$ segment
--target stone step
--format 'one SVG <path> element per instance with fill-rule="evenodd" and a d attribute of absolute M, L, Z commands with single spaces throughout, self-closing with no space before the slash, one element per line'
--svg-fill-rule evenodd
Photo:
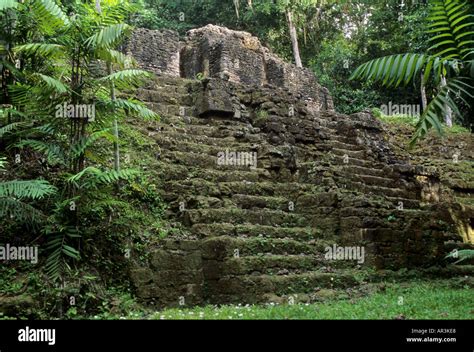
<path fill-rule="evenodd" d="M 459 193 L 474 194 L 474 180 L 465 180 L 453 178 L 447 180 L 447 184 L 457 192 Z M 459 178 L 459 175 L 455 175 L 458 176 Z M 474 169 L 473 172 L 474 174 Z"/>
<path fill-rule="evenodd" d="M 202 243 L 202 253 L 204 259 L 209 260 L 221 260 L 232 258 L 242 258 L 252 256 L 257 256 L 280 255 L 284 256 L 289 255 L 311 255 L 316 256 L 320 259 L 325 255 L 325 248 L 334 244 L 329 240 L 324 240 L 304 241 L 287 238 L 249 237 L 242 237 L 230 235 L 206 238 Z"/>
<path fill-rule="evenodd" d="M 204 266 L 206 278 L 210 280 L 214 280 L 224 276 L 237 275 L 278 275 L 299 274 L 314 270 L 319 267 L 329 266 L 329 262 L 325 261 L 324 258 L 318 257 L 314 255 L 263 255 L 261 256 L 249 256 L 234 258 L 229 258 L 223 261 L 213 260 L 206 260 Z"/>
<path fill-rule="evenodd" d="M 343 156 L 332 154 L 331 160 L 336 164 L 338 165 L 351 166 L 356 166 L 368 168 L 379 168 L 381 165 L 370 160 L 356 158 L 350 157 L 347 158 Z"/>
<path fill-rule="evenodd" d="M 392 203 L 395 209 L 399 208 L 404 209 L 419 209 L 421 205 L 420 201 L 416 199 L 397 198 L 391 197 L 385 197 L 386 199 Z"/>
<path fill-rule="evenodd" d="M 225 197 L 230 197 L 234 194 L 242 194 L 258 196 L 291 197 L 297 197 L 305 194 L 313 194 L 320 193 L 321 189 L 318 185 L 291 182 L 289 183 L 275 183 L 267 181 L 261 182 L 250 182 L 246 181 L 240 182 L 221 182 L 217 183 L 196 179 L 190 179 L 188 180 L 177 180 L 162 183 L 162 189 L 169 193 L 188 194 L 204 195 L 222 198 Z"/>
<path fill-rule="evenodd" d="M 213 169 L 232 172 L 235 171 L 255 171 L 264 172 L 263 169 L 258 170 L 259 164 L 258 154 L 256 159 L 254 154 L 249 154 L 236 160 L 231 160 L 219 159 L 217 153 L 215 156 L 201 153 L 174 151 L 163 149 L 161 155 L 160 160 L 171 163 L 193 167 L 197 167 L 205 169 Z M 254 167 L 257 161 L 257 167 Z M 232 163 L 236 163 L 233 166 Z"/>
<path fill-rule="evenodd" d="M 368 185 L 361 182 L 357 182 L 345 179 L 340 179 L 339 184 L 340 188 L 357 191 L 369 195 L 374 195 L 392 198 L 402 198 L 409 199 L 418 200 L 420 196 L 413 192 L 399 188 L 392 188 L 380 186 Z"/>
<path fill-rule="evenodd" d="M 290 227 L 294 226 L 299 227 L 304 227 L 311 226 L 316 219 L 315 217 L 305 216 L 305 215 L 265 209 L 253 210 L 234 208 L 215 208 L 211 209 L 192 209 L 184 212 L 183 217 L 185 224 L 191 225 L 199 223 L 213 223 L 218 222 L 236 224 L 256 224 L 269 226 L 276 225 L 284 227 Z"/>
<path fill-rule="evenodd" d="M 152 91 L 156 93 L 157 94 L 189 94 L 190 92 L 190 87 L 186 84 L 177 84 L 179 85 L 171 84 L 155 85 L 153 86 L 149 86 L 144 88 L 144 90 Z"/>
<path fill-rule="evenodd" d="M 270 176 L 266 170 L 245 168 L 234 172 L 224 171 L 230 167 L 217 166 L 223 169 L 211 176 L 205 178 L 205 173 L 210 170 L 201 171 L 196 168 L 196 174 L 186 174 L 186 166 L 180 166 L 182 179 L 178 181 L 173 177 L 168 182 L 164 182 L 162 188 L 168 199 L 175 199 L 180 196 L 193 195 L 200 195 L 220 198 L 229 197 L 236 194 L 237 205 L 248 208 L 254 201 L 254 207 L 266 207 L 282 209 L 289 209 L 291 201 L 297 209 L 301 203 L 304 207 L 312 208 L 319 205 L 317 201 L 312 201 L 307 195 L 303 198 L 306 202 L 296 200 L 306 193 L 318 194 L 323 191 L 318 186 L 306 183 L 275 183 L 267 181 L 255 182 L 255 180 L 268 179 Z M 415 201 L 419 199 L 418 195 L 400 188 L 379 186 L 348 180 L 344 178 L 338 178 L 338 184 L 341 189 L 358 191 L 364 193 L 387 197 L 392 201 L 402 199 Z M 202 167 L 202 163 L 211 165 L 212 159 L 199 155 L 195 157 L 189 157 L 188 162 Z M 215 183 L 213 177 L 218 177 L 218 180 L 237 180 L 234 182 L 221 182 Z M 279 197 L 277 205 L 270 203 L 277 199 L 258 197 Z M 418 204 L 406 202 L 408 207 L 414 207 Z M 322 206 L 334 206 L 334 202 Z M 248 179 L 237 182 L 243 178 Z M 163 173 L 168 169 L 163 168 Z M 193 179 L 194 175 L 199 178 Z"/>
<path fill-rule="evenodd" d="M 271 177 L 270 173 L 266 170 L 261 169 L 251 170 L 234 170 L 231 172 L 223 170 L 209 169 L 204 169 L 196 167 L 191 167 L 172 163 L 158 162 L 157 164 L 158 168 L 155 170 L 155 174 L 161 181 L 165 181 L 195 179 L 200 179 L 211 182 L 236 182 L 241 181 L 256 182 L 269 180 Z"/>
<path fill-rule="evenodd" d="M 183 103 L 181 104 L 164 102 L 160 103 L 145 102 L 146 107 L 151 110 L 158 114 L 160 117 L 160 119 L 154 123 L 162 129 L 164 125 L 167 126 L 172 126 L 174 125 L 162 122 L 167 116 L 178 116 L 182 114 L 183 117 L 192 115 L 195 113 L 192 107 Z M 180 126 L 187 124 L 184 118 L 180 121 L 177 121 L 175 125 Z"/>
<path fill-rule="evenodd" d="M 249 122 L 239 119 L 235 118 L 221 117 L 199 117 L 193 116 L 193 112 L 190 107 L 183 106 L 178 115 L 169 115 L 163 116 L 160 120 L 161 123 L 169 125 L 173 124 L 174 125 L 206 126 L 221 127 L 223 128 L 228 127 L 254 128 Z"/>
<path fill-rule="evenodd" d="M 264 208 L 267 209 L 283 211 L 294 211 L 295 207 L 295 203 L 287 198 L 283 197 L 277 197 L 255 196 L 243 194 L 234 194 L 231 198 L 232 203 L 237 207 L 244 209 Z"/>
<path fill-rule="evenodd" d="M 357 182 L 361 182 L 367 185 L 372 186 L 379 186 L 389 188 L 396 188 L 398 181 L 397 183 L 398 180 L 390 178 L 384 177 L 375 176 L 358 174 L 353 172 L 352 176 L 354 177 L 350 178 Z"/>
<path fill-rule="evenodd" d="M 347 143 L 345 143 L 335 139 L 332 139 L 327 143 L 334 148 L 345 150 L 360 151 L 362 151 L 366 149 L 364 147 Z"/>
<path fill-rule="evenodd" d="M 256 224 L 239 224 L 239 225 L 228 223 L 199 223 L 192 225 L 191 232 L 201 238 L 228 236 L 244 238 L 253 238 L 257 237 L 261 239 L 291 239 L 297 241 L 304 241 L 308 244 L 315 244 L 317 240 L 323 238 L 322 232 L 316 227 L 282 227 L 277 225 L 273 226 L 269 226 Z"/>
<path fill-rule="evenodd" d="M 163 138 L 159 136 L 159 135 L 153 138 L 159 143 L 160 148 L 165 149 L 169 151 L 173 151 L 185 153 L 191 152 L 192 153 L 207 155 L 217 157 L 219 153 L 234 152 L 257 153 L 257 159 L 259 154 L 259 145 L 255 144 L 243 143 L 235 142 L 226 146 L 227 147 L 209 145 L 183 141 L 177 140 L 175 139 Z"/>
<path fill-rule="evenodd" d="M 363 159 L 366 155 L 366 154 L 365 150 L 355 150 L 336 148 L 331 148 L 331 153 L 338 156 L 347 157 L 350 164 L 350 162 L 351 158 L 359 160 Z"/>
<path fill-rule="evenodd" d="M 365 168 L 358 168 L 350 166 L 346 168 L 341 168 L 335 172 L 336 178 L 339 182 L 343 182 L 347 180 L 363 183 L 370 186 L 380 186 L 390 188 L 398 188 L 400 184 L 400 179 L 396 177 L 390 177 L 391 174 L 386 170 L 386 174 L 381 176 L 376 176 L 368 174 L 365 174 Z"/>
<path fill-rule="evenodd" d="M 263 139 L 258 135 L 248 135 L 243 138 L 237 138 L 233 136 L 227 137 L 211 137 L 203 135 L 199 135 L 189 134 L 185 128 L 181 127 L 173 127 L 167 126 L 166 128 L 162 126 L 150 127 L 150 130 L 142 130 L 142 133 L 158 140 L 166 138 L 172 140 L 216 146 L 220 146 L 224 149 L 230 145 L 233 145 L 237 143 L 261 143 Z"/>
<path fill-rule="evenodd" d="M 179 106 L 182 105 L 190 106 L 193 105 L 193 96 L 187 92 L 183 92 L 183 87 L 175 87 L 175 89 L 167 91 L 163 90 L 162 91 L 145 89 L 141 88 L 136 91 L 136 97 L 142 101 L 149 103 L 154 103 Z"/>
<path fill-rule="evenodd" d="M 177 126 L 160 123 L 156 123 L 157 130 L 164 131 L 172 131 L 194 135 L 216 138 L 234 137 L 238 140 L 248 141 L 249 140 L 261 140 L 260 130 L 256 128 L 252 128 L 236 125 L 215 126 L 201 125 L 191 125 L 183 123 L 183 126 Z"/>
<path fill-rule="evenodd" d="M 333 289 L 354 287 L 359 284 L 352 272 L 335 272 L 331 273 L 313 272 L 308 273 L 284 275 L 262 275 L 232 276 L 223 277 L 217 280 L 208 280 L 208 289 L 213 298 L 214 303 L 219 304 L 219 297 L 225 296 L 226 303 L 237 303 L 246 304 L 259 303 L 263 301 L 265 295 L 285 295 L 297 293 L 312 293 L 324 288 Z"/>
<path fill-rule="evenodd" d="M 263 196 L 256 196 L 236 193 L 229 197 L 223 197 L 223 198 L 204 196 L 192 194 L 185 194 L 177 195 L 176 200 L 168 197 L 169 205 L 169 209 L 177 213 L 182 206 L 188 209 L 198 209 L 228 207 L 252 210 L 264 209 L 281 211 L 291 213 L 302 214 L 325 215 L 334 211 L 338 201 L 338 197 L 336 193 L 326 193 L 305 195 L 298 198 L 294 198 Z"/>
<path fill-rule="evenodd" d="M 342 165 L 341 167 L 340 165 L 341 172 L 354 173 L 360 175 L 366 175 L 370 176 L 383 177 L 387 175 L 387 170 L 374 168 L 370 168 L 361 166 L 353 165 Z"/>
<path fill-rule="evenodd" d="M 399 210 L 395 208 L 386 208 L 372 209 L 352 207 L 346 207 L 340 209 L 340 219 L 355 217 L 362 219 L 367 216 L 371 214 L 374 219 L 378 223 L 382 224 L 386 223 L 387 218 L 392 215 L 398 219 L 402 218 L 406 216 L 421 216 L 424 214 L 428 214 L 431 212 L 429 210 L 421 209 L 414 209 L 404 208 L 403 210 Z M 378 216 L 373 217 L 375 213 Z"/>
<path fill-rule="evenodd" d="M 172 87 L 177 86 L 182 87 L 194 85 L 201 85 L 201 83 L 197 80 L 185 78 L 170 76 L 157 75 L 150 79 L 149 80 L 147 86 L 151 89 L 155 89 L 161 87 Z"/>
<path fill-rule="evenodd" d="M 461 195 L 463 196 L 456 195 L 455 197 L 456 201 L 462 204 L 474 207 L 474 194 L 467 196 L 464 194 Z"/>

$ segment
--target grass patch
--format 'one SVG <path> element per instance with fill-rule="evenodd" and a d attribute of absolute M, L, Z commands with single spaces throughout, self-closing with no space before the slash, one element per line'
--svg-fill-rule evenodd
<path fill-rule="evenodd" d="M 188 309 L 171 309 L 152 314 L 150 319 L 198 319 L 241 320 L 256 319 L 260 320 L 279 319 L 329 319 L 333 320 L 348 319 L 474 319 L 474 295 L 468 286 L 457 288 L 452 287 L 449 281 L 415 281 L 410 283 L 400 284 L 387 284 L 383 290 L 366 297 L 356 300 L 330 301 L 322 303 L 285 305 L 247 306 L 229 306 L 217 307 L 211 306 Z"/>
<path fill-rule="evenodd" d="M 377 119 L 385 123 L 394 125 L 398 125 L 416 127 L 419 121 L 419 116 L 415 116 L 399 114 L 393 115 L 385 115 L 380 109 L 374 108 L 376 109 L 372 109 L 372 112 Z M 451 128 L 443 125 L 443 132 L 447 134 L 461 134 L 470 133 L 470 130 L 466 128 L 459 125 L 454 124 Z"/>

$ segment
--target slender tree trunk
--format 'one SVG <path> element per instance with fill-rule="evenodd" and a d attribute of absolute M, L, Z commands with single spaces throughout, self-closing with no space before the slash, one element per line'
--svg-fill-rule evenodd
<path fill-rule="evenodd" d="M 233 0 L 234 4 L 234 6 L 236 13 L 237 18 L 238 20 L 240 16 L 239 12 L 240 4 L 240 0 Z"/>
<path fill-rule="evenodd" d="M 115 116 L 115 112 L 113 109 L 114 118 L 113 127 L 113 131 L 115 139 L 114 144 L 114 168 L 116 172 L 120 171 L 120 151 L 118 142 L 119 140 L 118 122 L 116 117 Z M 111 83 L 110 90 L 111 97 L 111 99 L 114 103 L 116 100 L 116 96 L 114 83 L 112 82 Z M 112 74 L 112 67 L 111 63 L 107 63 L 108 73 L 109 75 Z"/>
<path fill-rule="evenodd" d="M 102 13 L 101 9 L 100 0 L 96 0 L 95 3 L 95 7 L 97 12 L 100 14 Z"/>
<path fill-rule="evenodd" d="M 299 49 L 297 33 L 296 28 L 293 22 L 293 15 L 291 11 L 292 10 L 287 10 L 286 13 L 287 20 L 289 29 L 290 37 L 292 44 L 293 51 L 295 62 L 297 67 L 302 68 L 302 64 Z"/>
<path fill-rule="evenodd" d="M 424 74 L 422 71 L 421 76 L 421 86 L 420 88 L 421 92 L 422 108 L 422 112 L 424 112 L 426 110 L 427 106 L 427 101 L 426 88 L 424 82 Z"/>
<path fill-rule="evenodd" d="M 446 104 L 445 105 L 445 121 L 446 125 L 450 128 L 453 126 L 452 117 L 452 111 L 450 107 Z M 446 78 L 447 77 L 443 76 L 441 78 L 441 88 L 445 87 L 447 85 Z M 448 93 L 449 95 L 449 90 Z"/>

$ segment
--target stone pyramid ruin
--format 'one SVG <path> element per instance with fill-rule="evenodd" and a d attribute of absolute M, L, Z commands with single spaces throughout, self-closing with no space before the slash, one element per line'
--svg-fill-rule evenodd
<path fill-rule="evenodd" d="M 320 85 L 312 71 L 297 68 L 274 55 L 250 34 L 210 25 L 190 31 L 184 39 L 172 31 L 135 30 L 124 51 L 133 55 L 140 67 L 157 74 L 149 86 L 139 91 L 139 98 L 161 115 L 161 121 L 149 124 L 142 132 L 156 141 L 160 168 L 155 172 L 163 199 L 169 204 L 168 218 L 183 225 L 186 233 L 165 238 L 157 248 L 151 248 L 149 262 L 132 267 L 131 276 L 140 298 L 161 305 L 255 303 L 293 299 L 308 302 L 316 299 L 322 290 L 349 289 L 371 278 L 362 274 L 369 268 L 380 270 L 429 267 L 464 240 L 455 229 L 461 222 L 472 236 L 472 177 L 464 182 L 443 183 L 437 168 L 410 162 L 410 156 L 391 143 L 381 123 L 367 111 L 348 116 L 336 112 L 330 92 Z M 328 248 L 341 248 L 364 248 L 364 260 L 328 260 Z M 456 195 L 467 201 L 461 205 L 454 202 Z M 471 154 L 462 156 L 471 160 L 474 148 L 470 145 Z"/>

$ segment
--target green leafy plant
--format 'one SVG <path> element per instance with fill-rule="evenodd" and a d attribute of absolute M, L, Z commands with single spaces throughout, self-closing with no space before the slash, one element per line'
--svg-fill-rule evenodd
<path fill-rule="evenodd" d="M 9 218 L 19 222 L 31 225 L 35 225 L 45 220 L 45 214 L 26 201 L 31 201 L 40 200 L 46 197 L 54 195 L 58 189 L 45 180 L 13 180 L 9 181 L 0 182 L 0 218 Z M 0 156 L 0 171 L 3 171 L 6 165 L 6 158 Z"/>
<path fill-rule="evenodd" d="M 46 223 L 41 231 L 46 240 L 47 259 L 45 268 L 52 278 L 59 278 L 68 258 L 78 259 L 82 236 L 89 230 L 83 227 L 89 207 L 85 205 L 108 197 L 101 197 L 98 193 L 112 193 L 118 182 L 132 180 L 137 174 L 136 170 L 119 169 L 118 132 L 118 120 L 134 116 L 150 120 L 157 120 L 159 115 L 148 109 L 141 101 L 124 97 L 150 78 L 150 74 L 135 67 L 134 60 L 116 49 L 132 28 L 124 21 L 135 8 L 126 1 L 101 4 L 101 11 L 97 11 L 92 3 L 75 3 L 73 15 L 67 16 L 64 8 L 53 0 L 26 0 L 22 2 L 1 0 L 0 11 L 6 11 L 20 19 L 19 24 L 9 29 L 8 43 L 0 54 L 0 69 L 14 80 L 2 81 L 2 92 L 8 90 L 9 107 L 3 107 L 0 116 L 0 135 L 8 137 L 7 149 L 16 148 L 43 158 L 46 168 L 53 168 L 57 184 L 62 188 L 48 216 L 43 216 Z M 20 195 L 39 198 L 51 194 L 51 190 L 46 181 L 38 180 L 30 183 L 26 181 L 11 181 L 0 188 L 3 209 L 16 207 L 18 215 L 39 216 L 39 212 L 28 211 L 28 205 L 14 198 Z M 101 156 L 106 149 L 101 148 L 104 140 L 113 143 L 116 148 L 114 152 L 115 170 L 109 170 Z M 62 106 L 92 106 L 94 115 L 80 116 L 68 116 Z M 15 62 L 22 62 L 20 69 L 16 67 Z M 111 202 L 120 203 L 114 199 L 108 198 Z M 36 26 L 28 26 L 31 21 Z"/>
<path fill-rule="evenodd" d="M 197 80 L 201 81 L 206 77 L 204 73 L 200 72 L 198 73 L 197 73 L 195 77 L 196 79 Z"/>
<path fill-rule="evenodd" d="M 468 249 L 464 250 L 455 250 L 448 254 L 445 258 L 446 259 L 453 259 L 457 260 L 453 264 L 458 264 L 465 261 L 472 260 L 474 259 L 474 250 L 471 250 Z"/>
<path fill-rule="evenodd" d="M 428 50 L 431 54 L 425 54 L 411 53 L 392 55 L 373 60 L 359 66 L 352 75 L 350 79 L 359 79 L 380 82 L 387 87 L 396 87 L 413 83 L 420 78 L 424 86 L 430 82 L 434 85 L 434 96 L 425 109 L 416 127 L 416 131 L 411 142 L 412 145 L 427 133 L 430 128 L 434 128 L 441 135 L 443 131 L 440 116 L 446 116 L 447 125 L 451 124 L 449 116 L 453 111 L 457 116 L 461 115 L 459 106 L 462 101 L 473 111 L 468 99 L 473 98 L 474 62 L 474 21 L 473 16 L 470 12 L 470 6 L 467 2 L 459 0 L 433 0 L 429 15 L 426 32 L 430 37 L 429 41 L 432 45 Z"/>

